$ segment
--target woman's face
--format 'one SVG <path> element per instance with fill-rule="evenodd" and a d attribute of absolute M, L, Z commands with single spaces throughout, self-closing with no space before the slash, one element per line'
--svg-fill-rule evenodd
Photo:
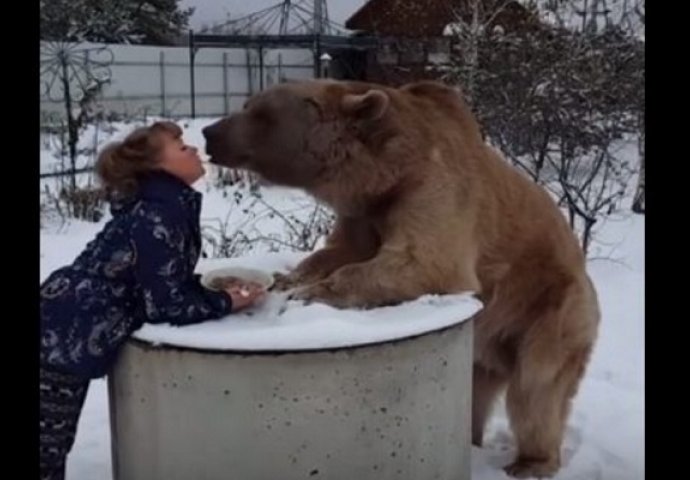
<path fill-rule="evenodd" d="M 205 171 L 196 147 L 185 144 L 181 137 L 177 138 L 167 134 L 162 134 L 162 143 L 158 161 L 159 168 L 177 177 L 189 185 L 191 185 L 204 175 Z"/>

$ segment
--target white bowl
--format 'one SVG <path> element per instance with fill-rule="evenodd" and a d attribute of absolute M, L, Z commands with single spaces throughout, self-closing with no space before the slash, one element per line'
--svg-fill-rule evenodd
<path fill-rule="evenodd" d="M 239 278 L 248 281 L 257 283 L 268 289 L 273 285 L 274 279 L 272 275 L 264 271 L 255 269 L 239 267 L 226 267 L 208 271 L 203 274 L 200 280 L 203 286 L 211 290 L 218 290 L 212 287 L 213 280 L 217 278 L 230 276 Z"/>

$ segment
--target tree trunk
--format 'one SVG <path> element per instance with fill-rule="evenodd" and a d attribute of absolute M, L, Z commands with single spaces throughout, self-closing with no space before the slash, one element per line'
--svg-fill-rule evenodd
<path fill-rule="evenodd" d="M 638 150 L 640 158 L 640 169 L 637 187 L 632 206 L 632 210 L 634 213 L 643 214 L 645 213 L 645 136 L 643 131 L 638 140 Z"/>

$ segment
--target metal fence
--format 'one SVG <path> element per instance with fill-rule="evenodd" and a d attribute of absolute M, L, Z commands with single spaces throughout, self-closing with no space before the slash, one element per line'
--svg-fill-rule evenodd
<path fill-rule="evenodd" d="M 90 62 L 102 62 L 108 78 L 98 102 L 105 111 L 123 116 L 158 115 L 165 117 L 189 117 L 194 109 L 196 116 L 220 116 L 240 107 L 247 97 L 264 87 L 289 79 L 305 79 L 314 77 L 314 55 L 309 49 L 270 49 L 260 50 L 249 48 L 204 48 L 196 52 L 193 81 L 191 75 L 189 48 L 121 45 L 105 45 L 85 43 L 71 46 L 76 62 L 86 63 L 82 67 L 87 70 Z M 52 56 L 61 55 L 45 41 L 41 43 L 41 112 L 49 116 L 64 114 L 64 86 L 58 77 L 64 72 Z M 77 83 L 79 73 L 75 67 L 76 74 L 68 73 L 69 82 Z"/>

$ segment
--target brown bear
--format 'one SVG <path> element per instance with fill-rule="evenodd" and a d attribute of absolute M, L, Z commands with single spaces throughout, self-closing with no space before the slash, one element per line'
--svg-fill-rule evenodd
<path fill-rule="evenodd" d="M 321 301 L 339 307 L 370 307 L 410 300 L 425 294 L 441 294 L 474 291 L 485 307 L 475 318 L 472 439 L 479 446 L 493 401 L 505 389 L 508 414 L 518 447 L 517 457 L 505 470 L 514 477 L 551 476 L 560 468 L 560 451 L 569 407 L 588 362 L 597 333 L 600 314 L 596 293 L 585 269 L 585 259 L 576 238 L 555 203 L 545 191 L 506 162 L 499 153 L 483 141 L 479 127 L 458 91 L 437 82 L 417 82 L 397 89 L 374 84 L 328 80 L 316 80 L 276 85 L 250 98 L 243 110 L 204 128 L 207 152 L 215 164 L 254 171 L 272 183 L 301 188 L 334 209 L 337 223 L 324 248 L 315 252 L 280 281 L 284 287 L 296 287 L 295 296 L 306 300 Z"/>

